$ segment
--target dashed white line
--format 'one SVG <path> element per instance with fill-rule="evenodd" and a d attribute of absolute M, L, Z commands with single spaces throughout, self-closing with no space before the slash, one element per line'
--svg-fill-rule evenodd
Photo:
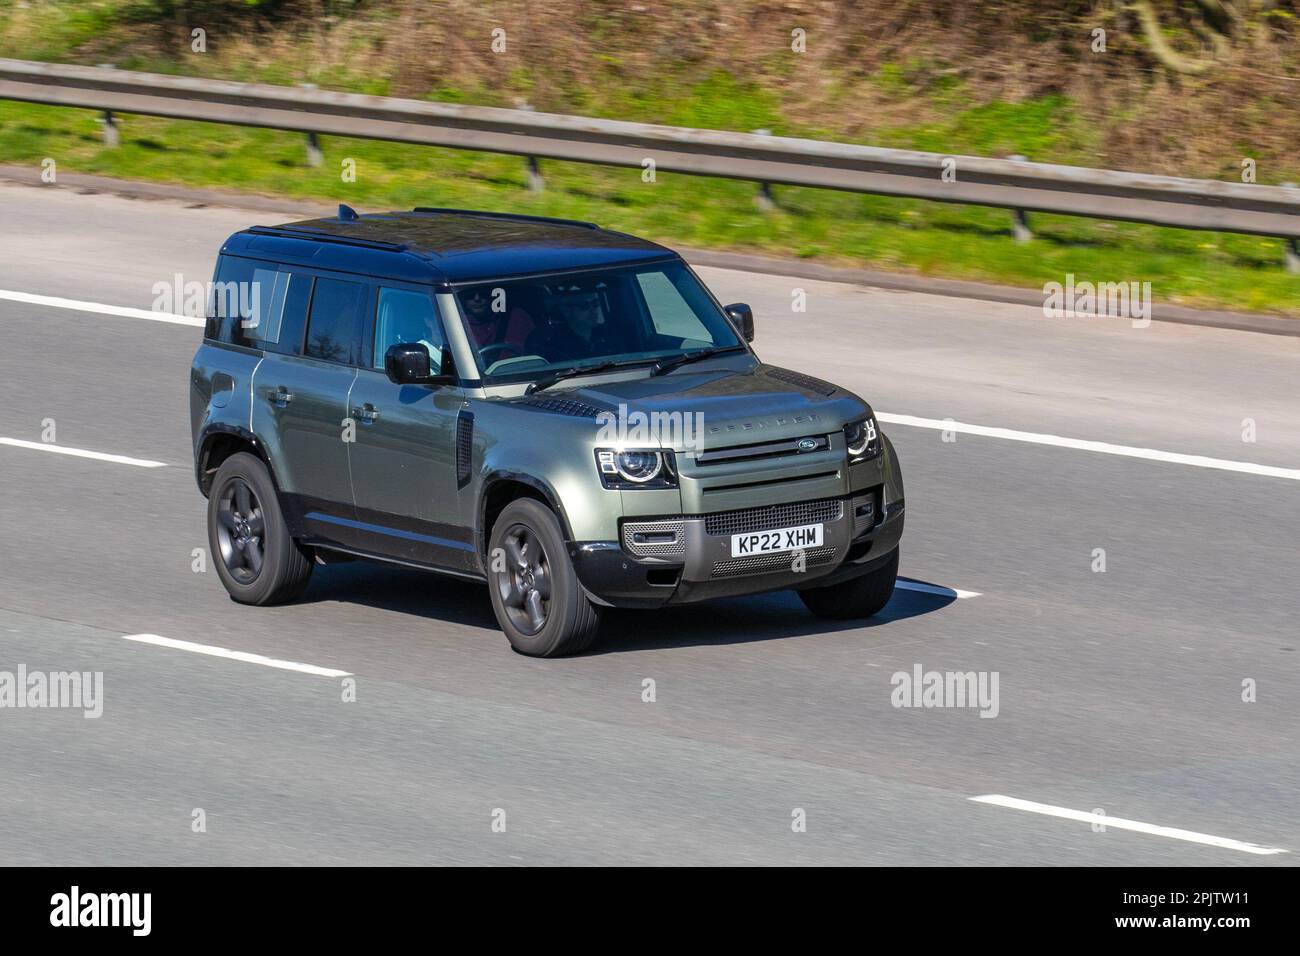
<path fill-rule="evenodd" d="M 1177 453 L 1138 447 L 959 422 L 949 419 L 934 419 L 879 411 L 876 416 L 881 422 L 906 426 L 949 431 L 959 433 L 1182 465 L 1300 481 L 1300 469 L 1285 468 L 1248 462 Z M 0 299 L 78 311 L 164 322 L 194 327 L 204 327 L 204 318 L 0 289 Z"/>
<path fill-rule="evenodd" d="M 920 428 L 943 430 L 986 437 L 1169 463 L 1300 481 L 1300 469 L 1283 468 L 1254 463 L 1169 452 L 1153 449 L 1071 438 L 1049 434 L 1028 432 L 959 422 L 947 419 L 934 419 L 882 412 L 875 415 L 880 422 Z"/>
<path fill-rule="evenodd" d="M 71 456 L 148 468 L 156 468 L 167 467 L 165 462 L 135 458 L 63 446 L 51 443 L 36 442 L 4 437 L 0 437 L 0 445 L 4 445 Z"/>
<path fill-rule="evenodd" d="M 981 596 L 982 592 L 951 588 L 903 579 L 896 580 L 895 588 L 960 599 L 967 599 Z"/>
<path fill-rule="evenodd" d="M 249 663 L 318 676 L 338 678 L 352 676 L 350 672 L 309 664 L 271 658 L 246 652 L 232 650 L 220 647 L 169 638 L 153 634 L 123 635 L 125 640 L 231 660 Z"/>
<path fill-rule="evenodd" d="M 0 299 L 24 303 L 112 316 L 142 319 L 196 327 L 204 327 L 205 319 L 171 313 L 78 300 L 6 290 L 0 290 Z"/>
<path fill-rule="evenodd" d="M 1187 830 L 1156 825 L 1084 811 L 1070 809 L 996 794 L 971 797 L 967 799 L 975 802 L 1014 809 L 1117 829 L 1126 830 L 1259 855 L 1272 855 L 1289 852 L 1285 849 L 1264 846 Z"/>

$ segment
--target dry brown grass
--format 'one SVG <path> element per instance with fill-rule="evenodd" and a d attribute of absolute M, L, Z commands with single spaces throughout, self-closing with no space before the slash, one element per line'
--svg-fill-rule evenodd
<path fill-rule="evenodd" d="M 1100 166 L 1197 175 L 1230 175 L 1243 154 L 1257 158 L 1263 179 L 1271 169 L 1299 167 L 1291 153 L 1300 139 L 1300 1 L 1236 0 L 1244 14 L 1221 62 L 1206 76 L 1175 75 L 1153 57 L 1134 16 L 1123 3 L 1022 0 L 962 3 L 933 0 L 498 0 L 399 0 L 352 5 L 324 0 L 287 0 L 261 13 L 236 2 L 124 3 L 118 7 L 162 10 L 153 17 L 119 20 L 108 33 L 82 42 L 68 57 L 90 62 L 123 56 L 175 58 L 186 72 L 242 76 L 265 74 L 280 82 L 318 78 L 323 84 L 379 87 L 394 95 L 415 96 L 458 90 L 468 99 L 561 112 L 613 113 L 661 121 L 700 84 L 724 70 L 744 89 L 770 101 L 787 128 L 868 141 L 880 130 L 943 121 L 959 110 L 997 101 L 1017 103 L 1055 93 L 1069 98 L 1077 123 L 1090 132 L 1086 162 Z M 1202 23 L 1194 0 L 1160 0 L 1155 4 L 1172 45 L 1188 55 L 1204 56 L 1207 48 L 1191 27 Z M 188 55 L 189 29 L 197 24 L 209 30 L 211 53 L 202 59 Z M 33 2 L 25 14 L 11 14 L 12 29 L 32 28 L 42 4 Z M 1107 53 L 1089 51 L 1092 27 L 1107 29 Z M 489 44 L 495 27 L 507 30 L 507 54 L 496 55 Z M 791 29 L 807 30 L 807 53 L 791 53 Z M 2 44 L 10 51 L 22 44 L 11 37 Z"/>

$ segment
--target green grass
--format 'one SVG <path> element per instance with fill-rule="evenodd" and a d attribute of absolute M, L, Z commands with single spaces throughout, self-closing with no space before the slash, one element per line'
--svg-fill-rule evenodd
<path fill-rule="evenodd" d="M 45 157 L 56 159 L 59 170 L 351 203 L 363 211 L 429 205 L 457 206 L 581 218 L 674 244 L 751 251 L 918 273 L 1037 287 L 1070 274 L 1096 281 L 1150 281 L 1156 298 L 1195 306 L 1300 314 L 1300 279 L 1284 272 L 1281 240 L 1188 231 L 1042 215 L 1030 217 L 1036 238 L 1026 245 L 1014 242 L 1006 211 L 789 187 L 777 187 L 778 210 L 765 214 L 754 205 L 755 184 L 660 173 L 655 184 L 642 183 L 640 171 L 543 161 L 546 189 L 537 196 L 526 192 L 523 159 L 371 141 L 324 137 L 325 165 L 309 169 L 301 134 L 129 116 L 121 117 L 122 145 L 113 151 L 102 146 L 97 115 L 91 112 L 0 101 L 0 162 L 38 167 Z M 952 152 L 991 153 L 1014 150 L 1030 157 L 1085 152 L 1088 145 L 1064 101 L 1053 99 L 956 109 L 942 124 L 892 132 L 876 143 Z M 683 101 L 662 109 L 666 121 L 713 127 L 781 129 L 775 104 L 719 78 L 709 81 Z M 357 182 L 344 184 L 339 173 L 345 157 L 357 161 Z M 615 96 L 599 112 L 621 108 Z M 454 99 L 460 92 L 446 89 L 438 98 Z"/>

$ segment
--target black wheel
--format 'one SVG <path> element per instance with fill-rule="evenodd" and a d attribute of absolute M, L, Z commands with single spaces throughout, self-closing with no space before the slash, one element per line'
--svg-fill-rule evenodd
<path fill-rule="evenodd" d="M 290 601 L 301 595 L 309 580 L 314 564 L 312 552 L 293 539 L 284 521 L 275 489 L 265 464 L 253 454 L 237 453 L 222 463 L 213 481 L 208 508 L 208 532 L 211 551 L 218 574 L 232 598 L 242 603 L 264 605 Z"/>
<path fill-rule="evenodd" d="M 798 590 L 798 594 L 808 609 L 817 616 L 830 619 L 849 619 L 869 617 L 883 609 L 890 599 L 894 590 L 899 564 L 899 549 L 895 548 L 888 561 L 880 567 L 852 579 L 824 587 L 815 587 Z"/>
<path fill-rule="evenodd" d="M 532 656 L 551 657 L 580 652 L 592 644 L 598 630 L 601 611 L 586 598 L 568 555 L 559 521 L 547 506 L 533 499 L 519 499 L 507 505 L 495 522 L 490 536 L 488 560 L 490 597 L 500 626 L 516 651 Z"/>

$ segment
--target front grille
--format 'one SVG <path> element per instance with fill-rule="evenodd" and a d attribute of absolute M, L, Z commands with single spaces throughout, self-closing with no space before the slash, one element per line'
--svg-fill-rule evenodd
<path fill-rule="evenodd" d="M 655 557 L 668 558 L 685 556 L 684 524 L 684 520 L 662 520 L 645 522 L 625 522 L 622 529 L 623 547 L 630 553 L 639 557 Z"/>
<path fill-rule="evenodd" d="M 716 563 L 712 569 L 712 578 L 733 577 L 775 571 L 791 571 L 794 567 L 796 558 L 801 552 L 804 559 L 803 568 L 813 568 L 833 563 L 836 549 L 833 545 L 800 552 L 786 552 L 737 558 Z"/>
<path fill-rule="evenodd" d="M 709 514 L 705 516 L 705 530 L 710 535 L 722 536 L 838 520 L 843 515 L 843 501 L 839 499 L 821 499 L 812 501 L 770 505 Z"/>
<path fill-rule="evenodd" d="M 827 435 L 815 435 L 783 440 L 754 443 L 698 452 L 695 457 L 696 464 L 702 466 L 778 458 L 824 450 L 830 447 Z M 801 447 L 801 442 L 811 442 L 810 447 Z"/>

